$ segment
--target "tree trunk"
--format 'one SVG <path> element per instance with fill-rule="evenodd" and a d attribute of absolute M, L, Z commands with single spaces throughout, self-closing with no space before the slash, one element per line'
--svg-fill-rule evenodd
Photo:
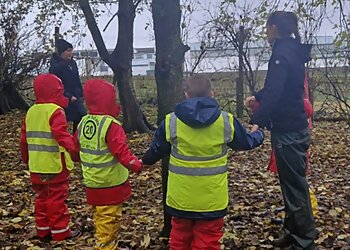
<path fill-rule="evenodd" d="M 184 56 L 185 52 L 189 50 L 189 47 L 184 45 L 181 40 L 180 33 L 180 23 L 181 19 L 180 0 L 153 0 L 152 5 L 152 10 L 154 26 L 156 49 L 156 56 L 155 75 L 157 87 L 158 117 L 158 124 L 164 119 L 166 114 L 173 111 L 175 104 L 183 99 L 182 83 L 183 81 L 183 70 Z"/>
<path fill-rule="evenodd" d="M 154 26 L 156 49 L 156 58 L 155 73 L 157 88 L 157 94 L 158 112 L 157 123 L 159 124 L 165 117 L 165 115 L 174 110 L 175 104 L 183 99 L 182 83 L 183 81 L 183 70 L 184 56 L 185 52 L 189 50 L 189 47 L 184 45 L 181 40 L 180 33 L 180 21 L 181 19 L 180 0 L 153 0 L 152 5 L 152 11 Z M 169 163 L 169 158 L 167 157 L 162 159 L 162 177 L 163 205 L 164 209 L 163 213 L 164 219 L 164 223 L 161 236 L 166 237 L 170 237 L 171 225 L 171 217 L 165 210 L 165 209 Z"/>
<path fill-rule="evenodd" d="M 126 132 L 136 131 L 145 132 L 149 132 L 152 127 L 146 120 L 135 97 L 130 84 L 132 73 L 133 41 L 133 29 L 135 14 L 135 8 L 133 0 L 119 0 L 118 19 L 118 39 L 116 47 L 112 54 L 108 52 L 92 11 L 88 0 L 79 0 L 80 6 L 83 12 L 91 34 L 102 59 L 106 64 L 110 66 L 116 76 L 120 102 L 123 110 L 123 126 Z"/>
<path fill-rule="evenodd" d="M 239 75 L 236 82 L 236 114 L 238 118 L 242 118 L 243 117 L 244 105 L 244 86 L 243 82 L 244 72 L 244 53 L 243 49 L 244 43 L 244 27 L 240 25 L 239 29 L 239 33 L 238 37 L 239 41 L 238 42 L 239 46 L 238 51 L 239 49 L 238 57 L 239 55 L 239 71 L 238 73 Z"/>
<path fill-rule="evenodd" d="M 149 129 L 144 121 L 144 116 L 135 97 L 131 82 L 132 80 L 132 69 L 133 47 L 133 30 L 135 15 L 135 8 L 133 0 L 119 0 L 118 23 L 118 39 L 117 44 L 112 56 L 115 60 L 117 67 L 112 68 L 116 76 L 119 96 L 123 109 L 123 121 L 124 129 L 128 132 L 137 130 L 143 132 L 149 132 Z"/>
<path fill-rule="evenodd" d="M 0 115 L 4 114 L 14 109 L 18 109 L 23 110 L 25 111 L 29 109 L 29 106 L 23 98 L 19 93 L 17 89 L 13 87 L 2 87 L 4 88 L 0 88 Z"/>
<path fill-rule="evenodd" d="M 119 98 L 122 105 L 123 117 L 123 127 L 126 132 L 136 131 L 146 132 L 150 132 L 150 130 L 145 123 L 143 114 L 133 94 L 129 83 L 130 81 L 130 72 L 122 68 L 118 67 L 115 72 L 116 74 Z"/>
<path fill-rule="evenodd" d="M 171 224 L 171 220 L 172 216 L 166 212 L 166 203 L 167 189 L 167 185 L 169 173 L 169 161 L 170 157 L 167 156 L 162 159 L 162 189 L 163 209 L 163 227 L 161 232 L 160 233 L 160 237 L 170 238 Z"/>

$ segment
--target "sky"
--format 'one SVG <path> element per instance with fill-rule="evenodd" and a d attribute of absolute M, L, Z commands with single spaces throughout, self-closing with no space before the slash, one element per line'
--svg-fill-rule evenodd
<path fill-rule="evenodd" d="M 134 48 L 145 47 L 154 47 L 153 34 L 153 27 L 149 26 L 146 30 L 147 23 L 152 23 L 152 16 L 150 11 L 146 9 L 140 14 L 136 15 L 134 26 Z M 199 41 L 200 38 L 197 36 L 198 26 L 206 20 L 206 14 L 198 9 L 211 9 L 211 13 L 219 10 L 214 5 L 219 3 L 221 0 L 202 0 L 200 6 L 195 6 L 198 10 L 194 12 L 191 18 L 191 25 L 189 39 L 188 43 Z M 81 31 L 86 33 L 87 37 L 80 36 L 74 37 L 66 36 L 65 38 L 76 44 L 76 48 L 79 49 L 95 48 L 89 31 L 82 21 Z M 102 35 L 106 43 L 107 48 L 114 48 L 115 44 L 116 44 L 118 20 L 116 17 L 111 23 L 107 29 Z M 330 20 L 325 19 L 318 35 L 327 35 L 334 36 L 335 32 L 332 28 L 333 26 L 332 22 L 336 22 L 336 19 L 331 17 Z M 102 30 L 115 12 L 116 9 L 108 9 L 108 11 L 98 19 L 98 24 L 101 29 Z M 68 29 L 72 19 L 67 15 L 61 26 L 61 33 Z M 191 0 L 182 0 L 186 2 Z"/>

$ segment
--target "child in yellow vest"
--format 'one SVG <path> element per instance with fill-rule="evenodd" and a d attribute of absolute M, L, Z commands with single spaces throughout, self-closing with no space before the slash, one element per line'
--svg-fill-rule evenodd
<path fill-rule="evenodd" d="M 68 100 L 63 94 L 63 85 L 60 79 L 52 74 L 42 74 L 34 79 L 34 91 L 36 102 L 28 111 L 21 132 L 21 153 L 22 159 L 29 167 L 31 181 L 32 187 L 36 194 L 35 203 L 35 217 L 37 233 L 37 237 L 41 240 L 48 241 L 52 239 L 58 241 L 79 236 L 79 231 L 70 232 L 69 224 L 70 219 L 68 208 L 65 202 L 68 196 L 68 186 L 69 170 L 73 169 L 73 163 L 68 152 L 75 153 L 75 148 L 72 135 L 67 130 L 67 124 L 65 114 L 63 109 L 68 105 Z"/>
<path fill-rule="evenodd" d="M 169 167 L 169 175 L 166 202 L 166 211 L 173 216 L 170 238 L 170 250 L 211 249 L 220 249 L 219 241 L 222 236 L 223 218 L 227 214 L 228 196 L 228 183 L 227 176 L 228 172 L 227 151 L 228 147 L 237 150 L 249 150 L 259 146 L 263 141 L 264 136 L 260 130 L 250 133 L 230 114 L 221 111 L 218 102 L 214 99 L 209 79 L 200 75 L 194 75 L 185 82 L 185 92 L 186 100 L 175 107 L 175 112 L 167 115 L 165 120 L 159 126 L 149 150 L 145 154 L 142 159 L 144 165 L 151 165 L 165 156 L 170 156 Z"/>
<path fill-rule="evenodd" d="M 129 181 L 129 169 L 133 172 L 139 172 L 142 165 L 138 159 L 128 148 L 125 132 L 120 124 L 116 119 L 120 113 L 120 108 L 116 101 L 116 92 L 114 86 L 110 83 L 100 79 L 93 79 L 85 82 L 84 87 L 84 96 L 88 110 L 88 115 L 84 116 L 78 126 L 78 130 L 74 135 L 76 146 L 80 148 L 80 158 L 83 171 L 84 182 L 86 189 L 87 203 L 93 206 L 94 212 L 94 222 L 96 230 L 96 249 L 118 249 L 118 237 L 122 215 L 122 205 L 131 195 L 131 187 Z"/>

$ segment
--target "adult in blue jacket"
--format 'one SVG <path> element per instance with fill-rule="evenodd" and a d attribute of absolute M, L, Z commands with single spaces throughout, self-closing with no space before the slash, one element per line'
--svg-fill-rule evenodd
<path fill-rule="evenodd" d="M 267 23 L 267 38 L 272 47 L 272 54 L 269 63 L 264 88 L 253 97 L 246 98 L 248 105 L 256 100 L 260 102 L 260 106 L 251 119 L 251 123 L 258 127 L 271 127 L 272 146 L 275 153 L 280 183 L 284 200 L 286 216 L 284 222 L 285 236 L 272 242 L 276 247 L 289 247 L 289 249 L 314 249 L 315 225 L 310 199 L 309 188 L 306 176 L 306 166 L 307 152 L 310 142 L 310 133 L 304 106 L 304 82 L 305 68 L 304 64 L 310 60 L 311 45 L 301 45 L 298 29 L 298 20 L 294 12 L 276 11 L 269 16 Z"/>
<path fill-rule="evenodd" d="M 57 52 L 53 54 L 50 63 L 50 67 L 49 72 L 55 75 L 60 78 L 64 86 L 64 94 L 69 100 L 69 106 L 65 109 L 67 121 L 73 121 L 73 134 L 76 129 L 78 124 L 83 116 L 87 114 L 83 103 L 83 94 L 82 85 L 80 80 L 78 68 L 76 63 L 73 59 L 73 47 L 70 43 L 63 39 L 58 39 L 56 42 L 56 48 Z"/>

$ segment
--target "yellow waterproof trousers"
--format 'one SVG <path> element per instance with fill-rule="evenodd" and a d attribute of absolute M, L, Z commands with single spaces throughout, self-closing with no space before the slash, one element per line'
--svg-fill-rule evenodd
<path fill-rule="evenodd" d="M 312 211 L 315 218 L 317 217 L 318 211 L 318 204 L 316 196 L 312 188 L 309 187 L 310 198 L 311 202 Z"/>
<path fill-rule="evenodd" d="M 122 217 L 122 205 L 111 205 L 107 206 L 93 206 L 94 212 L 93 219 L 96 231 L 95 236 L 96 241 L 96 245 L 95 249 L 102 250 L 113 250 L 118 249 L 118 239 Z"/>

